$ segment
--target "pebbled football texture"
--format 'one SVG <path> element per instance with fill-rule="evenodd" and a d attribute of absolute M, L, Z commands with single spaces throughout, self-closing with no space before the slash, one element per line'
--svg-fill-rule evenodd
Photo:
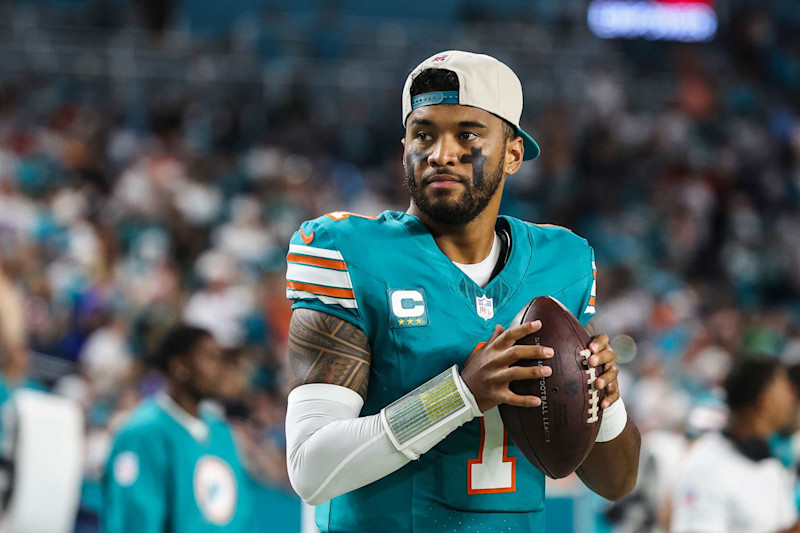
<path fill-rule="evenodd" d="M 542 406 L 530 408 L 500 404 L 499 410 L 505 426 L 513 441 L 531 463 L 551 478 L 562 478 L 576 470 L 590 452 L 596 438 L 602 418 L 601 402 L 606 391 L 594 389 L 594 380 L 601 374 L 601 368 L 590 369 L 587 362 L 588 346 L 591 336 L 575 317 L 557 300 L 548 296 L 540 296 L 531 301 L 519 316 L 517 324 L 538 320 L 542 322 L 541 330 L 519 340 L 516 344 L 541 345 L 553 348 L 555 355 L 547 360 L 520 360 L 517 365 L 546 365 L 552 368 L 552 375 L 542 379 L 511 382 L 510 388 L 513 392 L 523 395 L 535 395 L 541 398 Z"/>

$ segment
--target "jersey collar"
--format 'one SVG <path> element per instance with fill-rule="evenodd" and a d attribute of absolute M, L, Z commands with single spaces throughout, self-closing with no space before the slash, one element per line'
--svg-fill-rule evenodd
<path fill-rule="evenodd" d="M 208 425 L 201 420 L 189 414 L 174 401 L 166 392 L 161 392 L 156 395 L 155 401 L 162 409 L 165 412 L 187 431 L 194 439 L 200 442 L 204 442 L 208 439 L 209 431 Z"/>
<path fill-rule="evenodd" d="M 485 288 L 481 288 L 455 266 L 451 260 L 439 249 L 427 227 L 418 217 L 400 211 L 390 212 L 390 216 L 403 224 L 411 235 L 418 247 L 422 249 L 421 257 L 437 272 L 452 272 L 452 276 L 447 276 L 450 285 L 460 292 L 465 289 L 472 293 L 469 304 L 471 309 L 474 304 L 474 296 L 484 295 L 495 300 L 497 308 L 510 301 L 521 285 L 525 274 L 532 260 L 533 244 L 529 232 L 524 228 L 525 223 L 511 217 L 499 216 L 495 227 L 508 228 L 510 235 L 510 250 L 505 264 Z"/>
<path fill-rule="evenodd" d="M 754 462 L 757 462 L 774 457 L 767 441 L 756 438 L 742 439 L 735 438 L 727 429 L 721 433 L 733 446 L 740 454 Z"/>

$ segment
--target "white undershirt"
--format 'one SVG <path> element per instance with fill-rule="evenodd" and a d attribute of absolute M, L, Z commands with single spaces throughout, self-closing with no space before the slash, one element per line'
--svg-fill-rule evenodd
<path fill-rule="evenodd" d="M 491 275 L 494 270 L 500 256 L 501 250 L 500 237 L 495 232 L 492 247 L 487 257 L 478 263 L 470 264 L 464 264 L 453 261 L 453 264 L 474 281 L 478 286 L 485 287 L 491 279 Z"/>

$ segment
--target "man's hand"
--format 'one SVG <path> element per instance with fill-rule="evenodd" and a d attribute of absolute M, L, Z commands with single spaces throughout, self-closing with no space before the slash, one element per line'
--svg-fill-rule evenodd
<path fill-rule="evenodd" d="M 634 487 L 636 483 L 641 440 L 638 429 L 629 417 L 624 430 L 615 438 L 606 442 L 596 442 L 587 458 L 576 472 L 585 485 L 596 493 L 612 501 L 616 501 L 628 494 Z M 593 337 L 589 344 L 589 348 L 592 353 L 589 359 L 589 366 L 602 369 L 602 373 L 595 382 L 597 389 L 606 389 L 606 394 L 601 406 L 605 410 L 620 398 L 619 388 L 617 378 L 619 370 L 615 351 L 609 345 L 608 336 L 601 334 Z"/>
<path fill-rule="evenodd" d="M 620 398 L 619 388 L 617 380 L 619 368 L 616 362 L 617 356 L 616 352 L 610 347 L 608 336 L 603 334 L 594 337 L 590 343 L 589 348 L 593 355 L 589 359 L 589 367 L 602 367 L 603 373 L 596 379 L 595 384 L 596 388 L 606 390 L 606 394 L 601 406 L 603 409 L 607 408 Z"/>
<path fill-rule="evenodd" d="M 554 353 L 552 348 L 541 346 L 514 345 L 515 342 L 541 329 L 541 321 L 536 320 L 506 330 L 498 324 L 489 340 L 471 355 L 461 373 L 462 378 L 476 399 L 479 409 L 484 412 L 502 403 L 523 407 L 535 407 L 541 405 L 541 400 L 535 396 L 514 394 L 509 388 L 510 381 L 533 380 L 548 376 L 553 372 L 548 366 L 511 366 L 520 359 L 550 359 Z M 605 374 L 607 381 L 611 377 Z"/>

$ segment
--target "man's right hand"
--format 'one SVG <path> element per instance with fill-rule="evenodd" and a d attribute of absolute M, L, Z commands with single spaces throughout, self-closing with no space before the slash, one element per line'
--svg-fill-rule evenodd
<path fill-rule="evenodd" d="M 523 407 L 535 407 L 541 404 L 540 397 L 514 394 L 508 386 L 512 381 L 538 379 L 549 376 L 552 372 L 549 366 L 511 366 L 521 359 L 550 359 L 554 353 L 553 348 L 542 346 L 513 345 L 515 342 L 541 329 L 541 321 L 537 320 L 504 330 L 503 326 L 497 325 L 494 332 L 488 341 L 471 355 L 461 373 L 461 377 L 474 396 L 481 411 L 484 412 L 502 403 Z"/>

